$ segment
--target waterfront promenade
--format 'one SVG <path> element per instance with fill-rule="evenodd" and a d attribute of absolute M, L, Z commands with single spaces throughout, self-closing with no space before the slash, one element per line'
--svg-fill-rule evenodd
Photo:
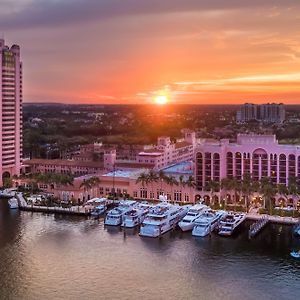
<path fill-rule="evenodd" d="M 81 206 L 73 206 L 69 208 L 57 207 L 52 207 L 33 205 L 27 204 L 27 203 L 22 194 L 23 193 L 16 193 L 16 196 L 18 200 L 19 204 L 19 208 L 22 210 L 37 212 L 56 213 L 62 214 L 81 215 L 87 216 L 91 214 L 91 210 L 85 207 Z"/>
<path fill-rule="evenodd" d="M 249 212 L 251 213 L 247 213 L 247 217 L 246 217 L 248 220 L 257 221 L 263 218 L 263 217 L 267 218 L 269 222 L 277 223 L 280 224 L 284 224 L 293 225 L 298 223 L 299 221 L 299 219 L 298 218 L 288 217 L 283 217 L 274 215 L 260 214 L 253 212 Z"/>

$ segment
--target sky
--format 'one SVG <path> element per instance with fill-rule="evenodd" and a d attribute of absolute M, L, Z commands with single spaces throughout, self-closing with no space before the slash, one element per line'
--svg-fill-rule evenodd
<path fill-rule="evenodd" d="M 214 104 L 263 103 L 267 102 L 300 103 L 300 0 L 290 0 L 158 0 L 0 0 L 0 36 L 4 37 L 8 46 L 15 43 L 20 45 L 24 71 L 23 86 L 24 101 L 29 102 L 100 103 L 118 104 L 149 103 L 158 95 L 167 95 L 172 103 Z"/>

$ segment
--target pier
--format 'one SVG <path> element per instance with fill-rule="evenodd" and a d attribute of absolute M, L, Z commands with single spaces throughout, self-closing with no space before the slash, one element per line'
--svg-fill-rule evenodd
<path fill-rule="evenodd" d="M 260 218 L 262 219 L 256 221 L 255 223 L 251 225 L 249 229 L 248 236 L 249 238 L 253 238 L 256 235 L 267 225 L 269 221 L 268 217 L 264 216 Z"/>
<path fill-rule="evenodd" d="M 288 217 L 284 217 L 273 215 L 262 214 L 254 213 L 248 213 L 246 217 L 248 220 L 257 221 L 264 217 L 268 218 L 268 221 L 273 223 L 290 225 L 294 225 L 298 223 L 299 221 L 299 219 L 298 218 Z"/>
<path fill-rule="evenodd" d="M 91 211 L 91 210 L 86 208 L 82 206 L 73 206 L 69 208 L 57 207 L 51 207 L 43 206 L 31 205 L 27 204 L 27 203 L 22 194 L 23 193 L 16 193 L 15 197 L 17 198 L 19 205 L 20 210 L 22 210 L 36 212 L 55 213 L 60 214 L 79 215 L 86 216 L 90 215 Z"/>

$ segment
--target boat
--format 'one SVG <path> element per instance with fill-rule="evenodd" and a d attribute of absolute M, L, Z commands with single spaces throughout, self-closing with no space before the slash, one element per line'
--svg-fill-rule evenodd
<path fill-rule="evenodd" d="M 125 213 L 133 208 L 134 208 L 137 203 L 136 201 L 128 200 L 122 200 L 117 207 L 109 211 L 106 216 L 105 221 L 105 225 L 109 225 L 116 226 L 121 225 L 123 221 L 123 217 Z"/>
<path fill-rule="evenodd" d="M 192 233 L 193 236 L 198 236 L 203 237 L 211 233 L 218 225 L 221 219 L 222 218 L 226 215 L 226 211 L 217 211 L 209 210 L 204 212 L 196 219 L 194 227 Z"/>
<path fill-rule="evenodd" d="M 224 236 L 228 236 L 232 235 L 235 230 L 246 218 L 246 214 L 244 213 L 230 213 L 225 216 L 225 217 L 221 219 L 219 226 L 219 229 L 218 234 Z"/>
<path fill-rule="evenodd" d="M 175 227 L 178 223 L 187 213 L 191 206 L 190 205 L 182 206 L 177 205 L 173 205 L 167 202 L 163 202 L 156 205 L 153 209 L 146 217 L 142 223 L 139 234 L 142 236 L 151 237 L 158 237 L 162 235 Z"/>
<path fill-rule="evenodd" d="M 129 228 L 132 228 L 141 224 L 147 215 L 153 207 L 152 205 L 146 204 L 140 203 L 142 204 L 139 204 L 135 207 L 130 210 L 129 210 L 124 214 L 123 221 L 121 226 Z"/>
<path fill-rule="evenodd" d="M 195 224 L 196 219 L 200 216 L 202 212 L 208 209 L 208 206 L 207 206 L 203 204 L 196 204 L 191 207 L 186 215 L 178 224 L 182 231 L 188 231 L 193 229 Z"/>
<path fill-rule="evenodd" d="M 293 231 L 296 236 L 300 236 L 300 223 L 299 223 L 297 224 L 296 224 L 293 230 Z"/>
<path fill-rule="evenodd" d="M 95 217 L 99 217 L 101 215 L 107 210 L 107 206 L 104 204 L 100 205 L 99 205 L 95 207 L 91 210 L 91 216 Z"/>
<path fill-rule="evenodd" d="M 290 256 L 297 259 L 300 259 L 300 250 L 298 251 L 292 251 L 290 252 Z"/>
<path fill-rule="evenodd" d="M 18 200 L 14 197 L 13 197 L 8 200 L 8 204 L 11 210 L 12 209 L 17 209 L 19 207 L 18 202 Z"/>

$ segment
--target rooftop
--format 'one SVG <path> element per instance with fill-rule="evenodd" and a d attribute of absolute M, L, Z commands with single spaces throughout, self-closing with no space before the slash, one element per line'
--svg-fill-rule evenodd
<path fill-rule="evenodd" d="M 103 163 L 102 162 L 82 161 L 71 160 L 49 159 L 32 159 L 22 162 L 26 165 L 45 165 L 58 166 L 62 166 L 77 167 L 75 166 L 84 167 L 90 167 L 101 168 L 103 167 Z"/>
<path fill-rule="evenodd" d="M 167 167 L 161 170 L 165 173 L 169 173 L 177 175 L 193 175 L 193 162 L 191 161 L 185 161 Z"/>
<path fill-rule="evenodd" d="M 147 170 L 140 168 L 142 169 L 132 170 L 119 170 L 111 171 L 105 174 L 103 174 L 103 176 L 110 177 L 116 177 L 131 178 L 135 179 L 138 178 L 139 175 L 144 172 L 147 172 Z"/>

